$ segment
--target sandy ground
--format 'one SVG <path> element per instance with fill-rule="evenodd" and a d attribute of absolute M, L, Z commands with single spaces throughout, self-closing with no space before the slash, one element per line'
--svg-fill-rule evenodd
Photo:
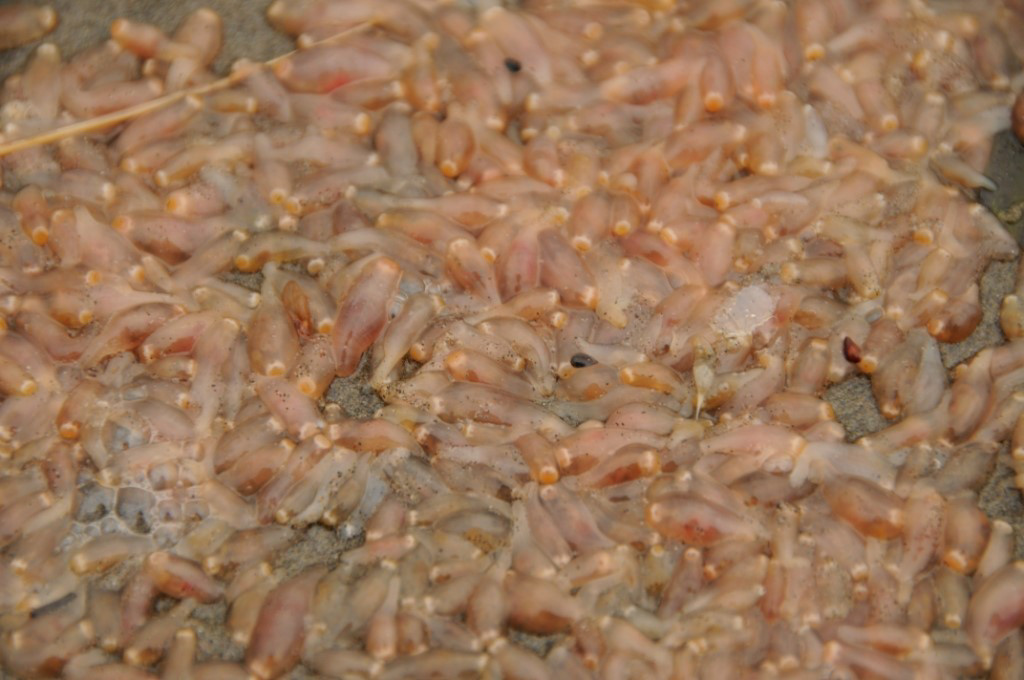
<path fill-rule="evenodd" d="M 229 66 L 238 58 L 245 57 L 256 60 L 266 60 L 293 49 L 293 43 L 289 38 L 272 30 L 263 17 L 270 0 L 53 0 L 44 2 L 37 1 L 32 4 L 48 4 L 57 10 L 59 17 L 58 28 L 44 39 L 58 45 L 66 57 L 109 38 L 109 26 L 116 18 L 123 17 L 149 22 L 157 25 L 167 32 L 173 31 L 184 17 L 198 8 L 209 7 L 219 13 L 224 20 L 225 44 L 215 65 L 217 72 L 226 73 Z M 26 59 L 38 43 L 0 54 L 0 79 L 22 68 Z M 0 5 L 9 4 L 10 0 L 0 0 Z"/>
<path fill-rule="evenodd" d="M 293 49 L 289 39 L 272 31 L 263 18 L 268 0 L 55 0 L 50 1 L 60 14 L 60 25 L 46 40 L 56 43 L 66 57 L 107 38 L 110 22 L 121 16 L 151 22 L 170 33 L 189 12 L 205 5 L 217 11 L 225 21 L 225 45 L 215 67 L 222 74 L 239 57 L 266 60 Z M 998 191 L 980 196 L 982 201 L 1000 216 L 1020 241 L 1024 230 L 1024 148 L 1008 133 L 997 138 L 988 174 L 1000 185 Z M 997 323 L 1000 299 L 1013 288 L 1016 263 L 994 263 L 981 281 L 985 318 L 975 333 L 964 342 L 942 347 L 944 363 L 951 368 L 985 347 L 1005 342 Z M 886 424 L 875 405 L 867 378 L 857 377 L 830 389 L 826 395 L 852 439 L 879 429 Z M 1007 464 L 1005 446 L 997 469 L 982 494 L 984 508 L 993 517 L 1004 518 L 1016 528 L 1018 557 L 1024 557 L 1024 508 Z M 334 533 L 317 526 L 307 532 L 307 538 L 288 552 L 279 566 L 292 573 L 311 563 L 331 562 L 347 543 Z M 199 622 L 200 656 L 239 660 L 244 650 L 232 643 L 223 628 L 215 624 L 223 619 L 224 604 L 199 607 L 194 616 Z M 338 381 L 328 394 L 354 415 L 370 416 L 377 403 L 371 390 L 351 381 Z M 20 70 L 36 44 L 0 54 L 0 79 Z M 113 585 L 124 576 L 115 573 L 107 577 Z M 527 645 L 543 647 L 544 640 L 524 641 Z M 308 677 L 301 670 L 291 677 Z"/>

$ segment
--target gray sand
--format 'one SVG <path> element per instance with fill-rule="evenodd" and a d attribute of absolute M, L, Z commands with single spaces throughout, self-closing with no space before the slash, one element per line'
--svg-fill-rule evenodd
<path fill-rule="evenodd" d="M 234 61 L 242 57 L 264 61 L 294 49 L 291 39 L 274 31 L 264 19 L 269 0 L 53 0 L 47 2 L 36 1 L 32 4 L 49 5 L 57 10 L 59 17 L 58 28 L 42 40 L 56 43 L 66 57 L 108 39 L 110 23 L 120 17 L 153 23 L 168 33 L 173 32 L 182 19 L 195 10 L 205 6 L 214 9 L 224 20 L 225 45 L 215 64 L 218 73 L 224 74 Z M 20 70 L 38 43 L 0 54 L 0 79 Z M 9 4 L 9 0 L 0 0 L 0 4 Z"/>

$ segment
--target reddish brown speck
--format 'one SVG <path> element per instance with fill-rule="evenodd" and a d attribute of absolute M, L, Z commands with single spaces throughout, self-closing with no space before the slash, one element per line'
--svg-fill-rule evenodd
<path fill-rule="evenodd" d="M 849 337 L 845 337 L 843 341 L 843 354 L 847 361 L 855 364 L 860 362 L 862 358 L 862 351 L 859 345 L 854 340 Z"/>

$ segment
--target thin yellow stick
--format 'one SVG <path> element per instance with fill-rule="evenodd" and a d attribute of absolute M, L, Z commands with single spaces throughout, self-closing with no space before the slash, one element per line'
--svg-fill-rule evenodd
<path fill-rule="evenodd" d="M 165 95 L 131 107 L 86 120 L 73 123 L 29 137 L 16 140 L 0 145 L 0 157 L 22 150 L 59 141 L 63 139 L 98 130 L 153 112 L 190 96 L 200 96 L 236 85 L 252 73 L 252 68 L 234 68 L 233 73 L 216 81 Z M 311 44 L 303 49 L 307 49 L 338 40 L 366 29 L 371 23 L 363 23 Z M 271 68 L 300 50 L 294 50 L 262 63 L 263 67 Z"/>

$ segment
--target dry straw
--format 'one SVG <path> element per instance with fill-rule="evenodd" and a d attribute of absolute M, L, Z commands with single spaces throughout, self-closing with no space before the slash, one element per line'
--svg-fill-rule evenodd
<path fill-rule="evenodd" d="M 123 109 L 85 120 L 73 123 L 34 135 L 0 144 L 0 157 L 34 147 L 52 143 L 68 138 L 99 131 L 129 120 L 157 111 L 190 96 L 198 97 L 235 86 L 246 79 L 257 68 L 271 68 L 301 50 L 293 50 L 262 63 L 249 62 L 245 63 L 237 62 L 229 75 L 213 82 L 178 91 Z M 337 42 L 356 34 L 370 27 L 371 23 L 363 23 L 311 44 L 304 49 Z"/>

